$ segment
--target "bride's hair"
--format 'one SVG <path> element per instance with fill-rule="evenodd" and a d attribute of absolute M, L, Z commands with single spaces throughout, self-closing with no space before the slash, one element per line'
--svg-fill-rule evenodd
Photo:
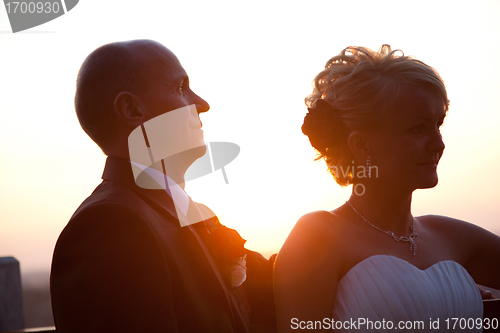
<path fill-rule="evenodd" d="M 329 167 L 330 171 L 339 185 L 344 186 L 355 181 L 352 163 L 353 157 L 349 148 L 347 140 L 350 133 L 354 130 L 372 129 L 378 125 L 387 115 L 398 95 L 407 87 L 422 87 L 442 98 L 446 112 L 449 103 L 445 86 L 443 81 L 435 69 L 416 59 L 405 55 L 399 50 L 392 50 L 389 45 L 383 44 L 378 52 L 362 47 L 347 47 L 338 55 L 333 57 L 326 63 L 325 68 L 315 78 L 313 82 L 313 92 L 304 99 L 309 111 L 304 120 L 302 131 L 308 136 L 312 146 L 318 151 L 317 159 L 323 158 Z M 349 172 L 335 172 L 340 169 Z"/>

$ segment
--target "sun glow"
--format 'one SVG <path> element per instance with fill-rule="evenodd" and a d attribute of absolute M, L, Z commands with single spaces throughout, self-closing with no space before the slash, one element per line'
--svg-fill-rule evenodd
<path fill-rule="evenodd" d="M 452 105 L 442 132 L 447 147 L 438 169 L 440 183 L 435 189 L 415 192 L 414 214 L 442 214 L 464 219 L 497 232 L 500 213 L 498 206 L 500 177 L 488 177 L 486 181 L 476 173 L 496 175 L 499 163 L 500 118 L 497 96 L 500 65 L 495 57 L 500 53 L 500 4 L 497 0 L 466 3 L 451 1 L 421 1 L 417 5 L 393 1 L 361 1 L 355 9 L 355 24 L 351 15 L 326 15 L 338 12 L 344 3 L 339 1 L 299 2 L 273 2 L 255 1 L 250 3 L 185 1 L 146 3 L 139 7 L 121 2 L 88 0 L 82 2 L 65 16 L 22 34 L 0 33 L 0 108 L 4 117 L 0 126 L 2 173 L 0 255 L 14 255 L 21 261 L 23 270 L 49 269 L 54 242 L 73 212 L 99 182 L 104 164 L 104 155 L 82 131 L 76 119 L 73 104 L 76 74 L 84 58 L 96 47 L 112 41 L 147 38 L 159 41 L 176 53 L 190 78 L 192 89 L 211 104 L 211 110 L 201 115 L 206 141 L 233 142 L 241 148 L 238 157 L 225 167 L 228 184 L 219 170 L 188 183 L 186 189 L 193 198 L 213 209 L 227 226 L 238 230 L 250 248 L 268 255 L 278 251 L 297 219 L 305 213 L 319 209 L 332 210 L 349 198 L 351 187 L 340 188 L 328 172 L 323 161 L 314 161 L 315 153 L 300 129 L 306 112 L 303 100 L 311 91 L 310 82 L 330 57 L 348 45 L 361 45 L 376 48 L 386 43 L 435 67 L 446 83 Z M 0 31 L 9 30 L 5 11 L 0 10 Z M 487 53 L 477 49 L 471 50 L 471 45 L 488 45 Z M 471 51 L 477 56 L 472 67 L 464 59 L 471 58 Z"/>

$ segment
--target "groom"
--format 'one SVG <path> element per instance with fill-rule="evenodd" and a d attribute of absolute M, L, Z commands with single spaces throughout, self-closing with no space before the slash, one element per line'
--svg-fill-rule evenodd
<path fill-rule="evenodd" d="M 175 55 L 161 44 L 148 40 L 135 40 L 104 45 L 92 52 L 83 63 L 78 74 L 75 107 L 82 128 L 107 156 L 102 182 L 76 211 L 59 237 L 54 251 L 51 274 L 51 299 L 57 332 L 271 332 L 275 330 L 271 275 L 272 263 L 257 253 L 243 248 L 244 240 L 234 231 L 221 226 L 215 214 L 206 206 L 193 202 L 184 191 L 184 173 L 191 164 L 205 153 L 199 113 L 209 111 L 209 104 L 190 89 L 188 76 Z M 193 147 L 167 158 L 155 156 L 152 145 L 156 138 L 153 132 L 165 140 L 166 145 L 177 142 L 176 147 Z M 246 259 L 246 281 L 241 284 L 245 278 L 242 258 Z"/>

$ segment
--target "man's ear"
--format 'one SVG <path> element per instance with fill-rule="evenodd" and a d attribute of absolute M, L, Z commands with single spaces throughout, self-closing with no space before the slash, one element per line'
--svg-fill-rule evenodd
<path fill-rule="evenodd" d="M 365 135 L 358 131 L 354 131 L 349 135 L 348 139 L 348 143 L 349 147 L 350 148 L 352 153 L 356 159 L 364 161 L 369 154 L 366 137 Z"/>
<path fill-rule="evenodd" d="M 127 91 L 119 92 L 114 101 L 114 110 L 118 117 L 120 119 L 125 123 L 130 125 L 134 127 L 134 128 L 140 125 L 146 121 L 145 108 L 142 102 L 139 97 Z"/>

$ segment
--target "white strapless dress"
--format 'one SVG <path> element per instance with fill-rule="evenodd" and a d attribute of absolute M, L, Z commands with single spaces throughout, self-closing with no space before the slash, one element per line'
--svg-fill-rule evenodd
<path fill-rule="evenodd" d="M 349 322 L 348 326 L 353 322 L 365 321 L 367 325 L 350 327 L 345 326 L 337 331 L 344 332 L 482 332 L 472 324 L 472 320 L 483 317 L 483 308 L 481 296 L 475 283 L 464 267 L 453 261 L 443 261 L 436 264 L 423 271 L 403 260 L 392 256 L 384 255 L 375 255 L 362 261 L 352 268 L 339 282 L 333 313 L 333 320 Z M 419 321 L 423 322 L 423 326 L 417 327 Z M 394 326 L 390 328 L 389 320 Z M 403 321 L 401 328 L 397 326 Z M 369 326 L 370 320 L 374 325 Z M 383 320 L 386 324 L 384 331 Z"/>

